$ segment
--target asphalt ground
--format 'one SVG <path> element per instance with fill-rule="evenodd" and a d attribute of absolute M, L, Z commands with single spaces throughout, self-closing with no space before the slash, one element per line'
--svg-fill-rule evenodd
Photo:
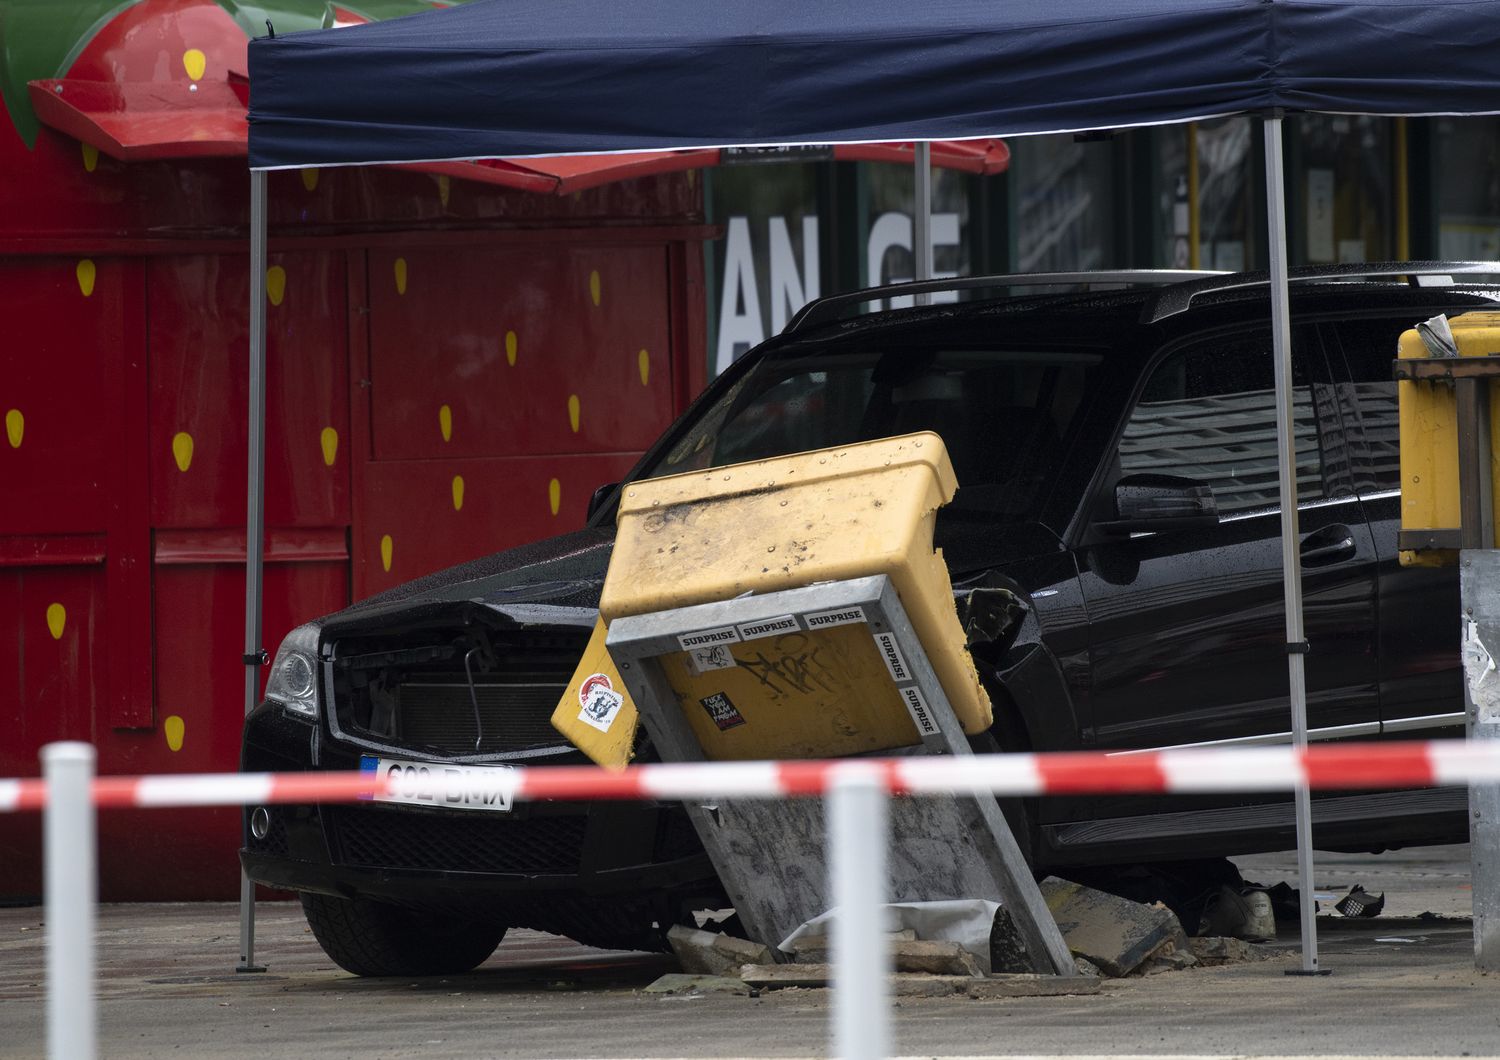
<path fill-rule="evenodd" d="M 236 975 L 238 908 L 231 903 L 102 906 L 99 919 L 100 1040 L 103 1057 L 342 1058 L 819 1056 L 826 1054 L 830 998 L 826 990 L 783 990 L 759 996 L 658 996 L 640 992 L 659 975 L 677 969 L 671 956 L 592 950 L 541 932 L 513 931 L 491 960 L 471 975 L 442 979 L 361 980 L 341 972 L 322 954 L 293 903 L 260 904 L 257 955 L 269 968 L 263 975 Z M 1385 914 L 1373 920 L 1343 920 L 1325 906 L 1319 920 L 1321 957 L 1334 974 L 1316 980 L 1282 974 L 1301 965 L 1295 954 L 1262 963 L 1186 970 L 1111 982 L 1096 996 L 997 999 L 901 998 L 894 1011 L 896 1051 L 909 1056 L 1500 1056 L 1500 977 L 1474 971 L 1467 847 L 1451 847 L 1374 856 L 1320 855 L 1315 872 L 1318 891 L 1341 894 L 1357 883 L 1388 896 Z M 41 908 L 0 909 L 0 1058 L 44 1056 L 44 934 Z M 1295 879 L 1295 858 L 1289 854 L 1240 860 L 1245 877 L 1264 883 Z M 1295 925 L 1279 941 L 1295 948 Z"/>

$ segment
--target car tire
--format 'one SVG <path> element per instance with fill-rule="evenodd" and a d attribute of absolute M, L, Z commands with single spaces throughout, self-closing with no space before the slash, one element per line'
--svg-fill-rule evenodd
<path fill-rule="evenodd" d="M 448 975 L 466 973 L 485 961 L 494 951 L 506 932 L 504 927 L 420 912 L 366 899 L 346 899 L 304 892 L 300 897 L 308 923 L 325 953 L 340 967 L 356 975 L 370 977 Z"/>

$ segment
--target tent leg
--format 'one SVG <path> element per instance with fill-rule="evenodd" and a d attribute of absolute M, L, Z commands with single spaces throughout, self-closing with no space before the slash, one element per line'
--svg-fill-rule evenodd
<path fill-rule="evenodd" d="M 918 281 L 930 280 L 933 275 L 933 254 L 931 234 L 931 144 L 926 140 L 915 143 L 914 166 L 914 218 L 913 233 L 914 279 Z M 918 293 L 914 299 L 915 304 L 922 305 L 930 304 L 931 296 L 926 293 Z"/>
<path fill-rule="evenodd" d="M 265 171 L 251 170 L 249 336 L 248 482 L 246 538 L 245 711 L 247 716 L 258 703 L 262 659 L 262 604 L 265 377 L 267 178 Z M 240 884 L 240 958 L 236 972 L 265 972 L 254 960 L 255 922 L 254 885 L 241 868 Z"/>
<path fill-rule="evenodd" d="M 1304 657 L 1307 649 L 1304 632 L 1300 569 L 1295 444 L 1293 434 L 1292 375 L 1289 316 L 1289 294 L 1282 129 L 1280 113 L 1265 118 L 1268 241 L 1270 262 L 1270 291 L 1275 370 L 1276 414 L 1284 596 L 1293 744 L 1300 751 L 1307 743 L 1306 692 Z M 1318 964 L 1309 793 L 1306 784 L 1298 786 L 1294 792 L 1299 878 L 1302 962 L 1301 975 L 1325 974 Z"/>

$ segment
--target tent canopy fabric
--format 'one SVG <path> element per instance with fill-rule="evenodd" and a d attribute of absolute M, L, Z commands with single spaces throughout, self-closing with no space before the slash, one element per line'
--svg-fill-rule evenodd
<path fill-rule="evenodd" d="M 289 34 L 250 42 L 250 165 L 257 168 L 744 145 L 968 138 L 1159 124 L 1272 109 L 1393 115 L 1500 112 L 1500 0 L 928 0 L 864 0 L 855 7 L 779 0 L 739 3 L 663 0 L 610 4 L 589 0 L 478 0 L 466 5 L 360 26 Z"/>

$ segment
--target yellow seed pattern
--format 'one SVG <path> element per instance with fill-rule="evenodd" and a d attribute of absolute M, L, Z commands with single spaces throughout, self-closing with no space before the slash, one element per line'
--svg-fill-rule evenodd
<path fill-rule="evenodd" d="M 383 535 L 380 542 L 381 559 L 383 568 L 387 573 L 391 570 L 393 553 L 393 541 L 391 535 Z"/>
<path fill-rule="evenodd" d="M 280 306 L 285 296 L 287 279 L 285 269 L 280 265 L 268 267 L 266 278 L 266 290 L 268 299 L 272 306 Z"/>
<path fill-rule="evenodd" d="M 650 365 L 650 358 L 647 350 L 643 348 L 638 352 L 638 367 L 641 384 L 644 386 L 648 385 Z"/>
<path fill-rule="evenodd" d="M 450 441 L 452 434 L 452 413 L 449 405 L 444 404 L 440 406 L 438 415 L 440 432 L 442 438 L 445 443 Z"/>
<path fill-rule="evenodd" d="M 184 52 L 182 59 L 184 67 L 190 79 L 196 81 L 202 79 L 206 70 L 206 57 L 204 52 L 196 48 L 191 48 Z"/>
<path fill-rule="evenodd" d="M 186 432 L 178 432 L 173 437 L 171 445 L 175 462 L 181 472 L 186 472 L 191 465 L 194 453 L 194 441 L 191 435 Z"/>
<path fill-rule="evenodd" d="M 50 633 L 55 641 L 62 637 L 66 624 L 66 609 L 62 604 L 54 602 L 47 607 L 46 614 L 46 622 Z"/>
<path fill-rule="evenodd" d="M 601 300 L 602 294 L 600 273 L 596 270 L 590 272 L 589 283 L 590 295 L 593 303 L 596 307 L 601 305 Z"/>
<path fill-rule="evenodd" d="M 314 167 L 305 167 L 300 170 L 301 181 L 306 191 L 311 192 L 317 188 L 319 182 L 320 170 Z"/>
<path fill-rule="evenodd" d="M 78 285 L 84 297 L 90 297 L 94 290 L 97 272 L 95 264 L 91 259 L 86 258 L 79 261 L 75 269 Z"/>
<path fill-rule="evenodd" d="M 95 171 L 97 165 L 99 153 L 97 147 L 91 144 L 85 143 L 80 143 L 84 167 L 86 171 L 91 173 Z"/>
<path fill-rule="evenodd" d="M 6 432 L 9 443 L 12 448 L 19 448 L 22 443 L 24 432 L 25 422 L 23 413 L 18 409 L 12 408 L 6 412 L 5 419 Z"/>
<path fill-rule="evenodd" d="M 179 715 L 170 715 L 163 720 L 163 731 L 168 747 L 173 752 L 179 752 L 183 746 L 185 731 L 185 722 Z"/>
<path fill-rule="evenodd" d="M 568 397 L 568 412 L 570 427 L 573 433 L 577 433 L 580 428 L 580 417 L 581 409 L 579 396 L 575 394 Z"/>
<path fill-rule="evenodd" d="M 552 515 L 555 516 L 559 513 L 561 500 L 561 485 L 558 479 L 554 478 L 550 480 L 548 489 L 549 495 L 549 504 Z"/>
<path fill-rule="evenodd" d="M 394 274 L 395 282 L 398 294 L 403 295 L 406 293 L 407 285 L 407 263 L 404 257 L 397 257 L 394 263 Z"/>
<path fill-rule="evenodd" d="M 465 483 L 462 476 L 454 475 L 451 486 L 453 506 L 456 511 L 461 510 L 463 504 Z"/>
<path fill-rule="evenodd" d="M 518 340 L 517 333 L 512 330 L 506 332 L 504 343 L 507 361 L 510 366 L 515 366 L 517 360 L 518 346 Z"/>
<path fill-rule="evenodd" d="M 320 433 L 320 442 L 325 466 L 332 467 L 336 461 L 339 439 L 337 430 L 332 427 L 325 427 Z"/>

